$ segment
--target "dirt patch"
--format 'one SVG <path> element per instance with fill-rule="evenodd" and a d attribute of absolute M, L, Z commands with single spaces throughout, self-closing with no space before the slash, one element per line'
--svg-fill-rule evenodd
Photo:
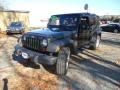
<path fill-rule="evenodd" d="M 57 90 L 58 88 L 58 80 L 57 76 L 49 73 L 50 72 L 46 72 L 39 70 L 33 70 L 35 69 L 25 67 L 19 64 L 20 65 L 16 65 L 15 68 L 14 72 L 12 69 L 7 70 L 9 69 L 6 69 L 5 71 L 5 68 L 3 72 L 3 69 L 0 73 L 2 73 L 2 77 L 0 77 L 1 78 L 0 83 L 0 89 L 7 90 L 7 89 L 3 89 L 6 88 L 8 88 L 8 89 L 9 90 Z"/>
<path fill-rule="evenodd" d="M 6 36 L 6 34 L 2 33 L 0 33 L 0 38 L 2 38 Z"/>
<path fill-rule="evenodd" d="M 101 45 L 97 50 L 97 52 L 106 53 L 108 53 L 112 51 L 114 49 L 110 47 L 112 46 Z"/>
<path fill-rule="evenodd" d="M 17 65 L 15 68 L 15 69 L 17 73 L 24 81 L 27 85 L 28 88 L 30 89 L 45 90 L 49 90 L 47 89 L 52 90 L 57 90 L 57 88 L 58 82 L 56 81 L 58 81 L 57 76 L 54 75 L 47 72 L 42 71 L 38 70 L 35 70 L 31 68 L 25 68 L 25 67 L 21 65 Z"/>
<path fill-rule="evenodd" d="M 26 81 L 19 77 L 15 78 L 14 77 L 10 79 L 8 78 L 9 79 L 9 83 L 8 86 L 10 90 L 30 90 L 30 89 L 27 84 Z"/>
<path fill-rule="evenodd" d="M 97 90 L 119 90 L 120 83 L 119 85 L 120 78 L 119 75 L 120 75 L 119 71 L 120 63 L 120 56 L 119 54 L 120 50 L 117 44 L 114 45 L 106 42 L 102 42 L 99 49 L 97 50 L 91 51 L 93 50 L 85 50 L 83 54 L 81 53 L 78 54 L 80 55 L 75 55 L 74 58 L 70 64 L 69 70 L 67 76 L 65 76 L 62 80 L 55 75 L 48 72 L 43 69 L 38 69 L 31 67 L 27 67 L 22 64 L 18 62 L 18 60 L 15 61 L 12 56 L 12 55 L 14 51 L 14 47 L 17 43 L 17 39 L 22 35 L 13 35 L 9 36 L 2 34 L 0 34 L 1 38 L 0 39 L 0 90 L 7 90 L 3 88 L 8 88 L 8 90 L 59 90 L 73 90 Z M 108 40 L 112 40 L 106 35 L 109 35 L 109 33 L 108 33 L 104 35 L 103 39 Z M 117 39 L 116 35 L 113 36 L 112 33 L 110 37 L 116 37 Z"/>
<path fill-rule="evenodd" d="M 28 67 L 26 67 L 19 63 L 13 60 L 12 55 L 14 51 L 14 47 L 16 44 L 17 38 L 15 37 L 9 36 L 11 37 L 2 37 L 5 36 L 2 34 L 3 36 L 0 36 L 3 38 L 0 38 L 0 48 L 1 54 L 0 52 L 1 60 L 0 62 L 4 62 L 2 61 L 8 62 L 6 63 L 1 64 L 5 66 L 4 68 L 0 70 L 0 76 L 2 76 L 0 81 L 0 87 L 1 87 L 0 89 L 4 88 L 8 88 L 8 90 L 57 90 L 58 81 L 57 76 L 48 72 L 44 72 L 44 70 L 36 69 Z M 10 66 L 11 67 L 6 67 L 6 66 Z M 12 69 L 7 69 L 10 68 Z M 7 81 L 8 83 L 5 82 Z"/>

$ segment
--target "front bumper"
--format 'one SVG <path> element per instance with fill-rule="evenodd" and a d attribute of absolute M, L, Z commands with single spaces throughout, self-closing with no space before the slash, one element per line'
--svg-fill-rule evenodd
<path fill-rule="evenodd" d="M 16 55 L 22 56 L 22 53 L 26 53 L 28 55 L 28 59 L 32 59 L 30 60 L 36 63 L 36 64 L 40 64 L 53 65 L 56 63 L 57 57 L 53 56 L 51 56 L 37 52 L 29 50 L 25 48 L 20 46 L 21 45 L 16 45 L 15 48 Z"/>
<path fill-rule="evenodd" d="M 7 33 L 21 33 L 23 31 L 21 30 L 6 30 Z"/>

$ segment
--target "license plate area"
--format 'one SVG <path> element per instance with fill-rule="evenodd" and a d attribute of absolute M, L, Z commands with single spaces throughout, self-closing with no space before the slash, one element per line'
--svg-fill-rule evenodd
<path fill-rule="evenodd" d="M 29 57 L 27 53 L 23 52 L 22 51 L 22 56 L 24 59 L 28 59 Z"/>

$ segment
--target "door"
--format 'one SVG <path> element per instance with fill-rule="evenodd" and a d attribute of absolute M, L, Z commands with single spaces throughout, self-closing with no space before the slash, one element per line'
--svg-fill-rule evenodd
<path fill-rule="evenodd" d="M 80 44 L 81 46 L 81 44 L 84 45 L 89 39 L 90 35 L 90 31 L 89 18 L 88 16 L 82 16 L 80 19 L 80 21 L 78 31 L 78 36 Z"/>
<path fill-rule="evenodd" d="M 115 26 L 113 24 L 109 24 L 111 25 L 108 25 L 107 29 L 110 33 L 113 29 L 114 31 Z"/>

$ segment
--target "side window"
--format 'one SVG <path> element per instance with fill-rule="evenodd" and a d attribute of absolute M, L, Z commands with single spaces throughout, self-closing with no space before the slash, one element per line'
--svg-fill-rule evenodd
<path fill-rule="evenodd" d="M 88 17 L 82 17 L 80 20 L 81 24 L 85 24 L 85 25 L 89 24 L 89 21 Z"/>
<path fill-rule="evenodd" d="M 53 16 L 50 18 L 49 25 L 60 25 L 60 20 L 57 16 Z"/>
<path fill-rule="evenodd" d="M 115 25 L 109 24 L 110 27 L 111 25 L 111 27 Z"/>
<path fill-rule="evenodd" d="M 66 19 L 65 17 L 63 21 L 62 19 L 62 25 L 67 26 L 74 26 L 75 27 L 77 23 L 77 18 L 71 17 L 67 17 Z"/>
<path fill-rule="evenodd" d="M 89 27 L 89 18 L 87 17 L 81 17 L 80 22 L 80 29 L 88 29 Z"/>
<path fill-rule="evenodd" d="M 100 25 L 99 19 L 100 21 L 99 16 L 92 16 L 91 15 L 90 20 L 89 22 L 91 26 L 94 25 Z"/>
<path fill-rule="evenodd" d="M 90 17 L 90 29 L 92 30 L 96 30 L 96 28 L 99 28 L 100 24 L 99 20 L 100 20 L 99 16 L 93 15 Z"/>

